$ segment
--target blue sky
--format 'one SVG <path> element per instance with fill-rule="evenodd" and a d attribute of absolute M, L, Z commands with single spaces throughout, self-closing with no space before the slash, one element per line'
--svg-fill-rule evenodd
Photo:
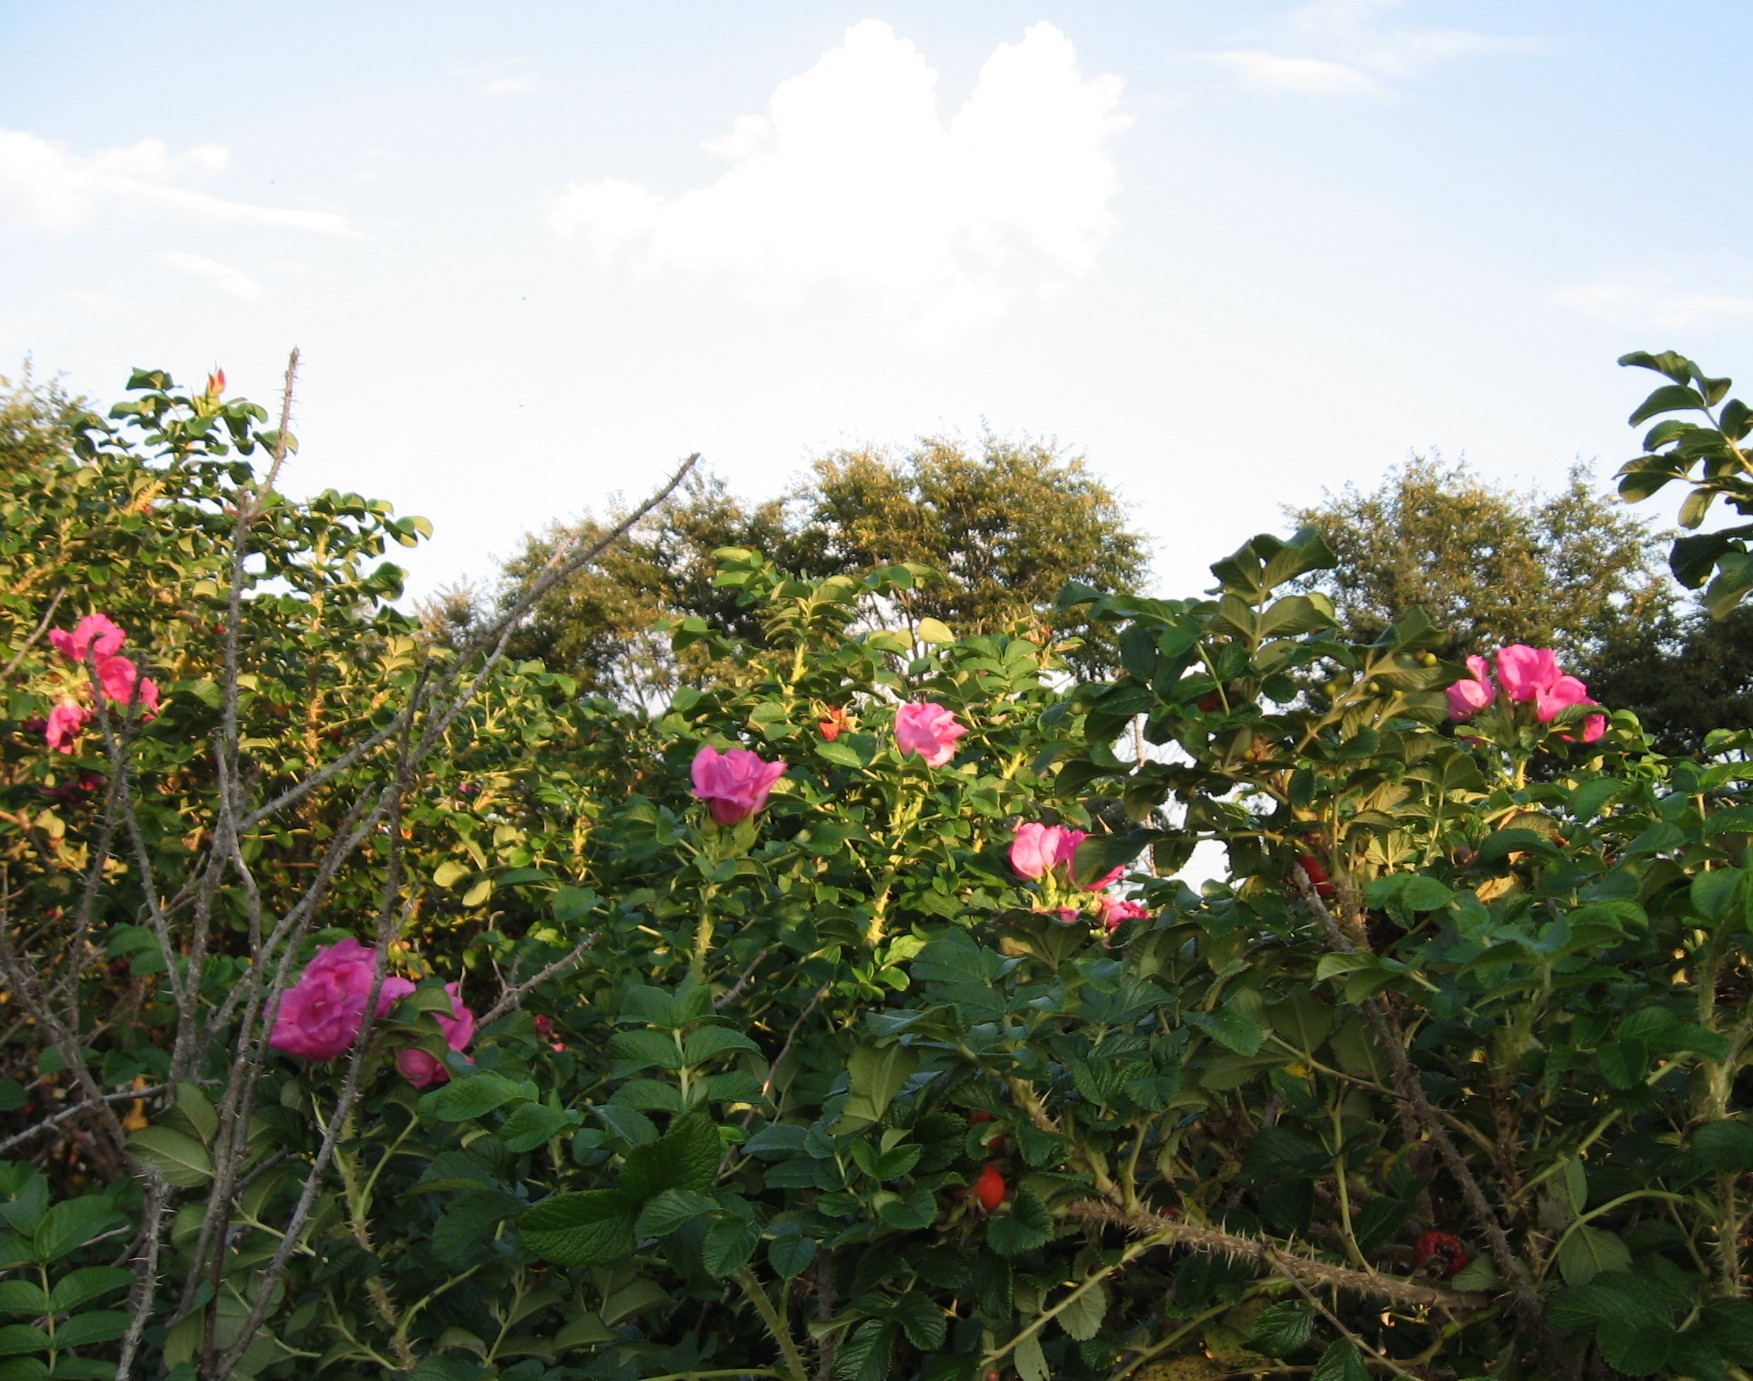
<path fill-rule="evenodd" d="M 1719 374 L 1753 368 L 1753 197 L 1742 166 L 1750 116 L 1731 61 L 1753 38 L 1753 10 L 1737 0 L 1687 5 L 1358 0 L 936 5 L 349 2 L 277 7 L 185 0 L 142 6 L 65 0 L 0 6 L 0 373 L 23 358 L 104 399 L 140 364 L 193 380 L 223 364 L 234 390 L 269 400 L 291 344 L 305 352 L 290 489 L 353 488 L 434 520 L 436 541 L 409 559 L 416 591 L 490 571 L 524 531 L 637 491 L 695 449 L 741 493 L 776 494 L 826 449 L 981 428 L 1058 439 L 1116 486 L 1153 539 L 1163 594 L 1202 588 L 1206 564 L 1330 487 L 1371 484 L 1410 451 L 1437 448 L 1513 483 L 1558 484 L 1574 459 L 1598 460 L 1602 485 L 1636 443 L 1623 421 L 1648 382 L 1612 362 L 1627 349 L 1679 347 Z"/>

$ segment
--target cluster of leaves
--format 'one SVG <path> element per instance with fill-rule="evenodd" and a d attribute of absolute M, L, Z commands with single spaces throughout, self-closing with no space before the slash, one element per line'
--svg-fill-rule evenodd
<path fill-rule="evenodd" d="M 1697 534 L 1718 498 L 1743 517 L 1753 515 L 1753 470 L 1743 445 L 1753 428 L 1753 409 L 1729 394 L 1732 378 L 1707 376 L 1695 362 L 1671 350 L 1655 354 L 1639 351 L 1621 357 L 1619 364 L 1658 371 L 1672 381 L 1657 388 L 1629 417 L 1633 427 L 1669 413 L 1698 414 L 1702 422 L 1683 416 L 1659 421 L 1643 438 L 1644 454 L 1627 462 L 1620 471 L 1620 493 L 1629 501 L 1641 501 L 1677 480 L 1692 486 L 1679 508 L 1679 526 L 1696 534 L 1675 539 L 1669 558 L 1674 576 L 1688 588 L 1706 587 L 1702 601 L 1713 616 L 1720 617 L 1736 606 L 1753 586 L 1753 555 L 1746 546 L 1753 524 L 1735 525 Z"/>
<path fill-rule="evenodd" d="M 540 664 L 489 665 L 454 713 L 403 714 L 403 703 L 459 666 L 455 650 L 411 637 L 369 556 L 418 529 L 361 500 L 276 501 L 235 453 L 277 449 L 258 411 L 143 376 L 138 439 L 85 429 L 89 455 L 41 456 L 61 537 L 10 547 L 14 678 L 6 735 L 8 1061 L 19 1128 L 0 1148 L 35 1157 L 0 1178 L 0 1376 L 417 1377 L 425 1381 L 676 1381 L 685 1376 L 848 1381 L 1167 1377 L 1745 1377 L 1753 1362 L 1746 1251 L 1753 1152 L 1744 1088 L 1753 1024 L 1753 734 L 1715 731 L 1694 760 L 1661 756 L 1623 710 L 1597 743 L 1571 742 L 1586 706 L 1544 724 L 1447 725 L 1448 634 L 1415 613 L 1358 642 L 1311 580 L 1334 556 L 1316 533 L 1257 538 L 1216 566 L 1214 597 L 1163 601 L 1072 586 L 1057 616 L 1112 648 L 1111 677 L 1077 683 L 1055 634 L 966 628 L 908 605 L 933 574 L 911 561 L 805 576 L 734 545 L 715 553 L 714 588 L 736 619 L 678 618 L 669 652 L 720 670 L 642 714 L 588 696 Z M 33 640 L 59 588 L 78 614 L 109 590 L 167 689 L 157 720 L 103 731 L 101 755 L 51 756 L 31 727 L 71 673 Z M 265 1004 L 317 944 L 361 934 L 421 984 L 331 1067 L 264 1050 Z M 1147 914 L 1106 929 L 1092 889 L 1069 922 L 1007 860 L 1016 826 L 1034 820 L 1084 829 L 1075 882 L 1124 866 Z M 718 826 L 687 788 L 701 746 L 748 748 L 787 767 L 757 817 Z M 392 1056 L 434 1036 L 457 978 L 483 1023 L 442 1084 L 410 1087 Z M 940 767 L 898 750 L 896 706 L 935 702 L 968 728 Z M 1169 875 L 1207 841 L 1227 850 L 1229 878 L 1197 893 Z M 93 484 L 132 494 L 165 476 L 143 524 L 123 528 L 126 503 L 74 503 Z M 365 799 L 396 802 L 341 856 Z M 46 796 L 82 770 L 106 783 L 69 803 Z M 105 587 L 80 574 L 100 550 L 126 562 Z M 253 806 L 296 791 L 293 814 Z"/>

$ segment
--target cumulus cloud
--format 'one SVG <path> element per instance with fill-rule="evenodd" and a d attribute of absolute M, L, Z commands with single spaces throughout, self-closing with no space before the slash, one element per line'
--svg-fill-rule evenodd
<path fill-rule="evenodd" d="M 28 132 L 0 129 L 0 222 L 17 227 L 58 232 L 80 231 L 109 214 L 153 215 L 222 224 L 290 229 L 335 236 L 352 233 L 346 218 L 334 212 L 260 206 L 222 198 L 181 184 L 209 179 L 224 171 L 227 150 L 211 143 L 174 154 L 163 141 L 153 139 L 84 156 Z"/>
<path fill-rule="evenodd" d="M 1560 287 L 1549 296 L 1553 302 L 1617 326 L 1678 331 L 1707 329 L 1737 322 L 1753 320 L 1753 296 L 1730 293 L 1690 291 L 1679 287 L 1663 275 L 1623 275 Z"/>
<path fill-rule="evenodd" d="M 1437 64 L 1464 58 L 1530 51 L 1539 46 L 1538 40 L 1451 29 L 1422 29 L 1392 24 L 1387 17 L 1405 6 L 1406 0 L 1313 0 L 1281 17 L 1272 34 L 1273 49 L 1243 48 L 1201 55 L 1205 61 L 1230 71 L 1239 83 L 1255 88 L 1311 95 L 1356 95 L 1383 91 L 1383 79 L 1408 79 Z"/>
<path fill-rule="evenodd" d="M 1120 184 L 1107 144 L 1130 122 L 1119 110 L 1120 78 L 1083 75 L 1071 42 L 1051 24 L 1039 23 L 986 59 L 972 95 L 946 123 L 938 110 L 937 75 L 920 51 L 874 19 L 857 25 L 811 69 L 778 85 L 764 114 L 745 116 L 705 147 L 728 165 L 713 183 L 672 197 L 624 180 L 572 185 L 549 201 L 546 218 L 554 231 L 587 241 L 607 263 L 622 257 L 648 272 L 687 270 L 727 274 L 768 294 L 789 294 L 814 283 L 843 283 L 875 294 L 890 312 L 931 333 L 994 319 L 1017 295 L 1050 289 L 1089 270 L 1116 222 L 1110 206 Z"/>
<path fill-rule="evenodd" d="M 175 271 L 200 280 L 225 293 L 248 300 L 259 298 L 262 294 L 262 287 L 258 282 L 240 270 L 210 258 L 191 253 L 177 252 L 165 252 L 154 256 L 156 262 Z"/>

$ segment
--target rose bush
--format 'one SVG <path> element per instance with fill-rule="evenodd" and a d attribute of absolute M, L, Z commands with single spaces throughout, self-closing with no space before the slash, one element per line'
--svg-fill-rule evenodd
<path fill-rule="evenodd" d="M 764 632 L 757 651 L 682 619 L 670 636 L 726 673 L 643 716 L 574 695 L 559 669 L 484 665 L 411 638 L 369 553 L 404 521 L 362 501 L 271 502 L 230 447 L 274 451 L 250 408 L 145 376 L 134 440 L 86 429 L 87 448 L 11 481 L 55 518 L 51 540 L 0 528 L 16 679 L 4 749 L 9 901 L 0 936 L 9 1000 L 6 1153 L 33 1158 L 0 1174 L 0 1336 L 19 1375 L 420 1377 L 421 1381 L 1065 1377 L 1737 1377 L 1753 1366 L 1745 1255 L 1753 1150 L 1744 1092 L 1752 1030 L 1753 734 L 1719 732 L 1703 760 L 1669 759 L 1531 648 L 1449 664 L 1417 615 L 1364 647 L 1336 640 L 1323 598 L 1284 591 L 1329 558 L 1316 534 L 1256 539 L 1216 565 L 1213 597 L 1162 601 L 1068 589 L 1061 618 L 1097 627 L 1121 655 L 1113 680 L 1078 685 L 1034 630 L 926 642 L 858 615 L 930 575 L 913 566 L 810 582 L 726 548 L 718 578 Z M 42 736 L 69 683 L 67 656 L 33 640 L 53 591 L 99 560 L 139 602 L 103 604 L 164 681 L 156 718 L 100 715 L 64 754 Z M 1201 842 L 1226 851 L 1226 877 L 1195 891 L 1173 875 Z M 434 683 L 476 687 L 467 700 L 418 699 Z M 218 557 L 179 540 L 210 524 Z"/>

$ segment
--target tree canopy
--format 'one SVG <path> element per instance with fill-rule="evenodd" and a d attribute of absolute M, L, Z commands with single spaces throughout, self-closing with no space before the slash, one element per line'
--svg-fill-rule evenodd
<path fill-rule="evenodd" d="M 578 677 L 584 687 L 630 703 L 653 704 L 681 685 L 699 685 L 713 675 L 705 643 L 675 654 L 663 622 L 697 616 L 716 634 L 759 645 L 764 631 L 736 590 L 715 585 L 715 551 L 729 546 L 759 551 L 801 578 L 857 577 L 906 562 L 929 567 L 940 575 L 891 592 L 865 610 L 866 618 L 916 627 L 935 617 L 963 636 L 997 632 L 1025 622 L 1054 623 L 1053 599 L 1069 579 L 1109 593 L 1135 589 L 1146 569 L 1146 541 L 1128 529 L 1120 500 L 1078 458 L 1051 444 L 985 434 L 971 447 L 945 437 L 925 438 L 901 456 L 873 447 L 824 455 L 784 497 L 751 504 L 731 493 L 721 478 L 701 473 L 602 559 L 553 591 L 519 632 L 515 651 Z M 524 549 L 505 565 L 499 599 L 503 608 L 578 528 L 554 527 L 526 538 Z M 475 616 L 471 598 L 454 596 L 428 613 L 429 626 L 466 626 Z M 1080 650 L 1083 665 L 1099 665 L 1106 654 L 1098 642 Z M 591 519 L 581 529 L 588 538 L 607 524 Z"/>
<path fill-rule="evenodd" d="M 1367 493 L 1350 484 L 1318 505 L 1286 509 L 1296 524 L 1319 530 L 1338 560 L 1308 583 L 1331 597 L 1347 635 L 1365 642 L 1378 637 L 1410 608 L 1421 607 L 1448 636 L 1441 653 L 1452 658 L 1517 643 L 1555 648 L 1566 665 L 1597 671 L 1609 646 L 1622 658 L 1633 646 L 1655 656 L 1679 634 L 1675 585 L 1660 571 L 1661 536 L 1613 500 L 1596 494 L 1587 467 L 1576 466 L 1558 493 L 1518 492 L 1483 480 L 1463 462 L 1414 456 Z"/>

